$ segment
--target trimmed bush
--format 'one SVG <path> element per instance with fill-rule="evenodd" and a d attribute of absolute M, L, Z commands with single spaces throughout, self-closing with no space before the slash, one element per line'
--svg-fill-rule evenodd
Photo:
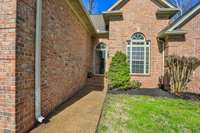
<path fill-rule="evenodd" d="M 187 89 L 187 86 L 191 79 L 193 71 L 199 66 L 200 66 L 200 60 L 194 57 L 181 57 L 173 55 L 166 58 L 167 73 L 169 77 L 170 81 L 170 88 L 172 93 L 177 93 Z"/>
<path fill-rule="evenodd" d="M 130 77 L 130 73 L 129 66 L 127 62 L 127 58 L 125 54 L 121 52 L 117 52 L 112 59 L 112 64 L 111 62 L 110 68 L 108 73 L 109 87 L 112 88 L 116 88 L 127 89 L 129 86 Z"/>

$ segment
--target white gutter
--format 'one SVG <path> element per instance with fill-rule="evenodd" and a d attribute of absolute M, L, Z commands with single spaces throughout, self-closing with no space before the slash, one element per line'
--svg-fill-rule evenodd
<path fill-rule="evenodd" d="M 200 9 L 200 4 L 197 6 L 187 14 L 173 25 L 174 26 L 170 27 L 171 28 L 167 30 L 169 31 L 172 31 L 182 24 L 189 18 L 194 14 Z"/>
<path fill-rule="evenodd" d="M 114 5 L 110 7 L 107 11 L 111 11 L 118 5 L 125 0 L 118 0 Z"/>
<path fill-rule="evenodd" d="M 36 26 L 35 43 L 35 117 L 38 122 L 42 123 L 42 122 L 44 119 L 45 118 L 41 116 L 41 78 L 40 80 L 41 73 L 40 75 L 41 67 L 41 33 L 42 17 L 42 0 L 37 0 L 36 7 L 37 5 L 36 10 Z"/>
<path fill-rule="evenodd" d="M 156 1 L 160 2 L 166 6 L 170 8 L 177 8 L 175 6 L 166 0 L 156 0 Z M 110 7 L 107 11 L 111 11 L 121 3 L 126 0 L 118 0 L 114 5 Z"/>
<path fill-rule="evenodd" d="M 162 54 L 162 59 L 163 57 L 162 61 L 163 63 L 162 70 L 162 74 L 164 77 L 165 71 L 165 41 L 159 38 L 158 37 L 158 41 L 163 44 L 161 44 L 162 46 L 162 51 L 163 49 Z"/>
<path fill-rule="evenodd" d="M 169 2 L 165 0 L 160 0 L 169 7 L 172 8 L 177 8 L 174 6 Z"/>
<path fill-rule="evenodd" d="M 162 73 L 164 77 L 165 73 L 165 43 L 164 40 L 162 45 L 163 47 L 163 68 Z"/>

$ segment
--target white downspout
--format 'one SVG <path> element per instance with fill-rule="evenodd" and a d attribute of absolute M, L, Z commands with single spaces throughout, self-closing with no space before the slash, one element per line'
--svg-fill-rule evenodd
<path fill-rule="evenodd" d="M 163 42 L 163 77 L 165 74 L 165 42 Z"/>
<path fill-rule="evenodd" d="M 163 62 L 162 70 L 163 77 L 165 74 L 165 41 L 161 39 L 158 38 L 157 40 L 161 43 L 163 44 L 161 44 L 162 46 L 162 51 L 163 49 L 162 54 L 162 64 Z M 159 45 L 160 45 L 160 44 L 159 43 Z"/>
<path fill-rule="evenodd" d="M 37 0 L 36 7 L 36 26 L 35 43 L 35 117 L 38 122 L 42 123 L 42 122 L 44 119 L 45 118 L 41 116 L 41 80 L 40 78 L 41 74 L 40 76 L 41 66 L 41 33 L 42 17 L 42 0 Z"/>

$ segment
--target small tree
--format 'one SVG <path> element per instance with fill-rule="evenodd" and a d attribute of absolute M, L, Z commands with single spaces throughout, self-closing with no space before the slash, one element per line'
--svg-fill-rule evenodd
<path fill-rule="evenodd" d="M 192 76 L 193 71 L 199 66 L 200 66 L 200 62 L 197 58 L 193 57 L 181 57 L 173 55 L 166 58 L 166 64 L 168 71 L 168 73 L 167 71 L 170 81 L 170 88 L 172 93 L 175 93 L 180 92 L 186 89 L 188 84 L 189 83 Z"/>
<path fill-rule="evenodd" d="M 112 64 L 111 62 L 110 68 L 108 73 L 109 85 L 112 88 L 128 88 L 128 87 L 130 80 L 129 70 L 129 66 L 127 62 L 127 58 L 125 54 L 121 52 L 117 52 L 112 59 Z"/>

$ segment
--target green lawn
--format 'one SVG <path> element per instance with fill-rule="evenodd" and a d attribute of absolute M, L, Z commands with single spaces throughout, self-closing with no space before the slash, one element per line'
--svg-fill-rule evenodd
<path fill-rule="evenodd" d="M 156 98 L 144 96 L 117 95 L 113 95 L 109 94 L 105 103 L 103 112 L 99 127 L 97 133 L 200 133 L 200 103 L 189 101 L 175 99 L 161 98 Z"/>

